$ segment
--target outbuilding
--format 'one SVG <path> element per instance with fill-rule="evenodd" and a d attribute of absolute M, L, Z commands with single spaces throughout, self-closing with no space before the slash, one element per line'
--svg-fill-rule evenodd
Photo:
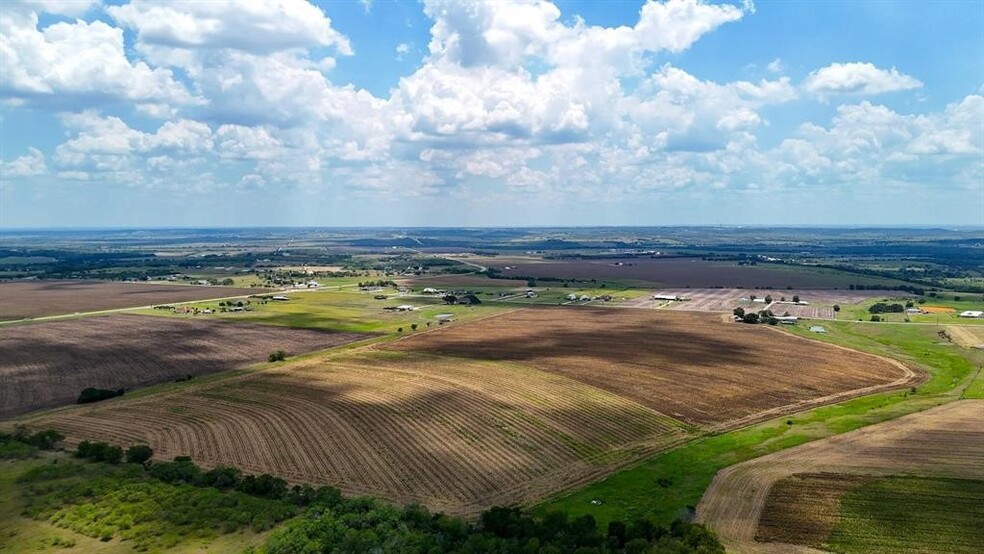
<path fill-rule="evenodd" d="M 984 311 L 972 310 L 968 310 L 960 313 L 957 317 L 968 318 L 980 318 L 984 317 Z"/>

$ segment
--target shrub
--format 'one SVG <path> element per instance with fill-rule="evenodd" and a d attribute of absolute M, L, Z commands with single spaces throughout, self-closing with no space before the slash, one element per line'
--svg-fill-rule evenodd
<path fill-rule="evenodd" d="M 272 363 L 273 362 L 277 362 L 286 360 L 286 352 L 282 350 L 277 350 L 276 352 L 272 353 L 268 356 L 268 361 Z"/>
<path fill-rule="evenodd" d="M 77 404 L 82 404 L 96 402 L 124 395 L 125 390 L 123 388 L 114 390 L 89 387 L 82 390 L 77 400 Z"/>
<path fill-rule="evenodd" d="M 137 463 L 142 464 L 150 460 L 153 455 L 153 451 L 148 445 L 134 445 L 126 450 L 125 456 L 128 463 Z"/>

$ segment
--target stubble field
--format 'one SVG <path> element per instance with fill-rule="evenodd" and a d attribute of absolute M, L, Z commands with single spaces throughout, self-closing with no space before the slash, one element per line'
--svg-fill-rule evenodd
<path fill-rule="evenodd" d="M 63 411 L 31 421 L 29 425 L 63 431 L 71 444 L 83 439 L 105 440 L 118 444 L 149 443 L 160 460 L 186 454 L 203 466 L 234 465 L 254 474 L 268 472 L 295 482 L 336 485 L 349 494 L 368 494 L 401 503 L 420 502 L 433 509 L 470 515 L 490 506 L 533 501 L 685 440 L 686 432 L 677 422 L 631 401 L 569 379 L 518 366 L 404 353 L 362 351 L 300 362 L 289 367 L 198 386 L 182 392 Z"/>
<path fill-rule="evenodd" d="M 902 385 L 916 378 L 913 372 L 897 362 L 804 339 L 766 327 L 724 323 L 719 315 L 636 310 L 574 309 L 523 309 L 435 333 L 428 333 L 394 342 L 388 348 L 402 351 L 429 352 L 474 359 L 500 360 L 525 364 L 547 372 L 569 377 L 633 400 L 652 409 L 691 424 L 716 427 L 736 425 L 854 395 Z"/>
<path fill-rule="evenodd" d="M 242 367 L 266 361 L 268 355 L 277 350 L 284 350 L 291 355 L 335 346 L 366 338 L 365 334 L 328 332 L 249 324 L 235 324 L 217 321 L 130 315 L 111 315 L 48 321 L 0 328 L 0 417 L 8 417 L 39 409 L 74 403 L 83 388 L 128 389 L 168 381 L 188 375 L 198 376 Z"/>
<path fill-rule="evenodd" d="M 0 283 L 0 321 L 31 318 L 54 315 L 142 306 L 246 295 L 254 293 L 253 289 L 222 287 L 114 282 L 82 281 L 28 281 Z"/>

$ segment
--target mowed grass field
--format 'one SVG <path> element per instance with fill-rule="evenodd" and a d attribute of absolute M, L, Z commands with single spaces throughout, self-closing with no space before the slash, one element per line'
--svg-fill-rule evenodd
<path fill-rule="evenodd" d="M 771 488 L 759 522 L 756 541 L 803 545 L 840 553 L 907 553 L 942 552 L 971 554 L 979 551 L 984 537 L 984 529 L 980 524 L 984 519 L 984 480 L 904 476 L 884 477 L 861 475 L 825 473 L 821 474 L 796 474 L 778 481 Z"/>
<path fill-rule="evenodd" d="M 542 308 L 517 311 L 435 333 L 427 333 L 394 342 L 387 347 L 398 351 L 431 352 L 463 358 L 497 360 L 526 364 L 546 372 L 572 378 L 623 397 L 690 424 L 709 427 L 721 427 L 803 409 L 817 403 L 903 385 L 918 378 L 907 367 L 893 361 L 796 337 L 767 327 L 733 324 L 714 314 L 595 308 Z"/>
<path fill-rule="evenodd" d="M 0 320 L 15 320 L 55 315 L 191 301 L 203 299 L 241 296 L 255 293 L 257 289 L 222 287 L 137 283 L 85 281 L 59 281 L 25 281 L 0 283 Z"/>
<path fill-rule="evenodd" d="M 333 347 L 371 337 L 365 334 L 296 329 L 250 324 L 240 324 L 204 319 L 183 319 L 124 314 L 54 320 L 0 328 L 0 417 L 9 417 L 35 410 L 74 403 L 84 388 L 130 389 L 173 380 L 178 377 L 206 375 L 265 362 L 270 353 L 280 350 L 292 355 Z"/>
<path fill-rule="evenodd" d="M 792 448 L 732 466 L 718 473 L 697 507 L 697 518 L 715 530 L 727 546 L 740 552 L 764 549 L 754 538 L 796 540 L 827 546 L 828 537 L 843 552 L 961 552 L 984 539 L 984 527 L 965 523 L 980 513 L 980 507 L 968 510 L 982 490 L 979 484 L 968 484 L 951 502 L 942 497 L 954 496 L 954 486 L 939 479 L 984 480 L 984 400 L 961 400 L 905 417 Z M 764 494 L 778 482 L 797 474 L 822 473 L 890 477 L 904 473 L 909 478 L 891 481 L 858 479 L 856 488 L 845 486 L 846 493 L 829 487 L 830 476 L 816 482 L 828 484 L 827 496 L 842 494 L 840 499 L 820 503 L 808 483 L 798 488 L 807 498 L 789 494 L 789 485 L 782 486 L 773 494 Z M 921 514 L 921 504 L 953 504 L 956 516 L 932 518 L 942 510 L 940 505 Z M 816 527 L 812 532 L 779 534 L 779 525 L 788 529 Z M 921 523 L 917 525 L 895 520 L 892 514 L 904 513 Z M 935 484 L 912 480 L 911 476 L 934 478 Z M 781 516 L 806 520 L 794 523 L 777 521 Z M 770 551 L 789 551 L 789 546 L 780 544 Z M 899 502 L 909 505 L 910 510 L 900 510 Z M 833 505 L 837 515 L 829 515 Z M 806 502 L 815 508 L 802 508 Z M 908 542 L 902 538 L 908 532 Z"/>
<path fill-rule="evenodd" d="M 57 429 L 68 435 L 70 444 L 88 438 L 120 444 L 147 443 L 161 460 L 185 454 L 204 466 L 233 465 L 251 473 L 272 473 L 294 482 L 336 485 L 349 495 L 367 494 L 402 503 L 417 502 L 446 512 L 472 514 L 488 506 L 527 503 L 686 439 L 684 425 L 631 401 L 570 379 L 519 366 L 411 353 L 360 351 L 306 360 L 287 366 L 170 393 L 57 412 L 30 421 L 32 427 Z"/>
<path fill-rule="evenodd" d="M 400 295 L 390 288 L 376 292 L 335 291 L 327 290 L 276 293 L 288 296 L 289 301 L 269 301 L 264 304 L 252 299 L 250 306 L 253 311 L 216 313 L 206 316 L 193 316 L 198 318 L 239 322 L 252 322 L 280 326 L 362 333 L 383 333 L 396 334 L 401 326 L 408 334 L 415 323 L 420 330 L 439 325 L 438 315 L 450 315 L 455 321 L 465 321 L 504 311 L 508 309 L 484 303 L 476 306 L 448 305 L 438 296 Z M 384 308 L 410 304 L 417 309 L 410 311 L 397 311 Z M 220 309 L 217 302 L 195 304 L 200 308 Z M 142 312 L 151 315 L 169 315 L 158 310 Z M 374 300 L 376 294 L 388 296 L 385 300 Z M 192 316 L 173 315 L 178 318 L 188 318 Z"/>

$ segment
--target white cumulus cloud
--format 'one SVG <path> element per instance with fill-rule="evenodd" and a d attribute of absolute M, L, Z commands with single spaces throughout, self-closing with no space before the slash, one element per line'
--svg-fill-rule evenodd
<path fill-rule="evenodd" d="M 900 72 L 894 67 L 888 70 L 881 69 L 870 63 L 855 62 L 851 63 L 835 63 L 810 73 L 803 84 L 804 90 L 818 95 L 843 94 L 873 95 L 888 92 L 910 90 L 920 88 L 924 85 L 917 79 Z"/>

